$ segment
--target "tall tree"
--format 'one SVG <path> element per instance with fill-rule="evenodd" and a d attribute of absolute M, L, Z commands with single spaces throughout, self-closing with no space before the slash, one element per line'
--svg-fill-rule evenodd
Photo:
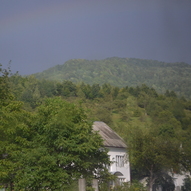
<path fill-rule="evenodd" d="M 22 109 L 22 102 L 15 101 L 11 101 L 8 105 L 1 107 L 0 108 L 0 163 L 0 181 L 2 185 L 12 190 L 14 190 L 13 185 L 14 185 L 15 177 L 18 172 L 20 168 L 20 159 L 22 151 L 28 144 L 28 140 L 30 136 L 31 131 L 30 133 L 29 125 L 30 127 L 31 113 L 27 112 Z"/>
<path fill-rule="evenodd" d="M 137 128 L 131 131 L 131 139 L 129 140 L 130 150 L 130 161 L 134 168 L 135 168 L 140 172 L 149 179 L 148 185 L 149 191 L 152 191 L 154 182 L 160 177 L 163 172 L 169 172 L 173 171 L 177 172 L 180 170 L 181 158 L 181 152 L 180 147 L 181 143 L 179 139 L 174 136 L 173 131 L 170 126 L 168 131 L 168 126 L 162 126 L 162 129 L 149 128 L 145 129 Z"/>
<path fill-rule="evenodd" d="M 10 99 L 12 99 L 13 96 L 12 95 L 10 91 L 9 80 L 10 69 L 8 68 L 9 69 L 4 69 L 1 67 L 2 65 L 0 64 L 0 104 L 1 106 L 4 105 L 8 104 Z"/>
<path fill-rule="evenodd" d="M 10 188 L 10 190 L 13 190 L 13 184 L 15 179 L 15 175 L 18 171 L 19 167 L 19 163 L 18 159 L 19 153 L 22 147 L 27 144 L 26 137 L 30 135 L 28 132 L 28 126 L 30 119 L 30 114 L 22 109 L 23 102 L 15 101 L 10 89 L 9 82 L 9 78 L 10 70 L 0 69 L 0 74 L 1 72 L 0 79 L 0 181 L 3 186 Z"/>
<path fill-rule="evenodd" d="M 15 190 L 27 189 L 28 190 L 40 190 L 44 189 L 49 190 L 58 190 L 63 189 L 73 181 L 80 177 L 95 176 L 99 178 L 105 173 L 107 174 L 106 164 L 109 164 L 109 160 L 107 154 L 107 150 L 101 147 L 103 145 L 101 137 L 96 133 L 92 131 L 92 124 L 88 122 L 85 113 L 83 109 L 72 104 L 66 102 L 59 98 L 49 99 L 51 98 L 45 100 L 44 104 L 39 107 L 32 127 L 33 135 L 30 144 L 30 148 L 23 150 L 20 161 L 22 165 L 20 171 L 17 175 L 17 180 L 15 183 Z"/>

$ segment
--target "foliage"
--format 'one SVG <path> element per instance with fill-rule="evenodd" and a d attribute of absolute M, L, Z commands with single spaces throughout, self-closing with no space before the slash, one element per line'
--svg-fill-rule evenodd
<path fill-rule="evenodd" d="M 1 69 L 2 74 L 0 78 L 0 86 L 2 89 L 0 96 L 0 112 L 1 116 L 0 121 L 0 180 L 2 186 L 10 190 L 58 190 L 68 187 L 72 182 L 80 177 L 95 177 L 104 180 L 108 175 L 106 166 L 109 162 L 106 149 L 102 148 L 103 143 L 101 137 L 96 133 L 92 131 L 92 123 L 88 122 L 85 112 L 81 107 L 67 102 L 58 97 L 43 100 L 39 90 L 39 83 L 32 76 L 29 80 L 16 75 L 9 77 L 9 71 Z M 27 111 L 23 109 L 23 102 L 15 100 L 11 92 L 18 96 L 17 99 L 23 99 L 22 93 L 28 91 L 27 95 L 23 101 L 27 102 L 37 110 L 34 112 Z M 13 81 L 10 83 L 8 82 L 13 79 L 20 84 L 20 92 L 13 85 Z M 41 105 L 37 108 L 36 101 Z M 75 89 L 69 89 L 73 91 Z"/>
<path fill-rule="evenodd" d="M 0 177 L 1 183 L 7 185 L 5 186 L 11 187 L 15 179 L 15 174 L 18 172 L 20 164 L 19 160 L 20 154 L 21 153 L 23 148 L 25 148 L 28 144 L 27 137 L 30 137 L 30 133 L 29 126 L 31 118 L 31 114 L 23 110 L 22 109 L 22 102 L 12 101 L 5 107 L 1 107 L 0 111 L 1 115 L 0 126 L 0 157 Z"/>
<path fill-rule="evenodd" d="M 178 172 L 181 170 L 181 156 L 182 152 L 180 149 L 181 142 L 179 136 L 176 132 L 179 132 L 178 128 L 181 130 L 177 122 L 177 128 L 176 125 L 176 120 L 171 116 L 164 112 L 164 117 L 163 115 L 162 119 L 160 115 L 160 121 L 154 126 L 148 127 L 145 129 L 138 127 L 135 129 L 131 130 L 129 137 L 129 145 L 130 157 L 131 165 L 135 168 L 142 172 L 143 177 L 148 177 L 149 182 L 148 185 L 151 191 L 155 181 L 161 179 L 163 172 L 169 172 L 172 170 Z M 165 121 L 165 116 L 168 120 L 172 118 L 172 121 Z M 174 125 L 173 123 L 174 120 Z"/>
<path fill-rule="evenodd" d="M 23 103 L 19 101 L 14 100 L 10 87 L 9 81 L 9 77 L 10 71 L 8 70 L 1 69 L 2 74 L 0 77 L 0 87 L 2 90 L 0 94 L 0 179 L 1 185 L 8 187 L 12 190 L 13 188 L 13 183 L 15 180 L 15 174 L 18 172 L 20 164 L 19 161 L 20 153 L 24 147 L 26 147 L 28 143 L 27 138 L 30 137 L 29 128 L 31 119 L 31 115 L 29 112 L 22 110 Z"/>
<path fill-rule="evenodd" d="M 191 179 L 188 175 L 184 180 L 183 187 L 180 189 L 183 191 L 187 191 L 191 190 Z"/>
<path fill-rule="evenodd" d="M 82 176 L 84 177 L 89 176 L 95 176 L 101 179 L 104 175 L 97 170 L 107 172 L 105 166 L 105 165 L 109 163 L 107 155 L 107 150 L 101 148 L 103 143 L 101 137 L 92 131 L 92 124 L 88 122 L 85 114 L 82 108 L 77 107 L 73 104 L 68 103 L 59 98 L 50 98 L 45 100 L 43 104 L 39 107 L 32 125 L 33 136 L 30 142 L 30 148 L 23 151 L 21 158 L 22 167 L 16 177 L 15 188 L 17 190 L 21 189 L 36 190 L 40 190 L 44 189 L 49 190 L 57 190 L 62 189 L 71 184 L 73 180 L 75 180 Z"/>
<path fill-rule="evenodd" d="M 91 85 L 94 84 L 98 84 L 102 85 L 105 83 L 109 83 L 114 86 L 121 87 L 129 86 L 132 87 L 140 86 L 142 83 L 157 90 L 157 92 L 162 93 L 166 93 L 166 96 L 172 97 L 176 97 L 176 94 L 180 96 L 184 96 L 190 99 L 191 91 L 191 76 L 190 78 L 191 67 L 189 64 L 183 63 L 167 63 L 161 62 L 154 60 L 150 60 L 130 58 L 123 58 L 113 57 L 102 60 L 96 60 L 74 59 L 70 60 L 66 62 L 62 65 L 58 65 L 35 75 L 39 79 L 44 79 L 63 82 L 61 81 L 66 80 L 71 81 L 75 83 L 83 82 Z"/>
<path fill-rule="evenodd" d="M 142 184 L 138 181 L 134 181 L 131 183 L 124 183 L 120 185 L 117 185 L 108 189 L 108 185 L 105 185 L 105 187 L 102 185 L 101 184 L 100 191 L 145 191 L 148 189 L 142 185 L 144 184 Z"/>
<path fill-rule="evenodd" d="M 77 83 L 70 81 L 63 81 L 39 80 L 32 76 L 22 77 L 17 74 L 9 77 L 9 73 L 3 73 L 2 77 L 0 81 L 5 94 L 1 94 L 1 106 L 0 110 L 3 117 L 0 122 L 1 124 L 1 163 L 7 161 L 6 165 L 1 165 L 1 181 L 10 185 L 11 180 L 15 182 L 15 190 L 31 185 L 37 190 L 43 187 L 54 189 L 65 188 L 73 182 L 67 182 L 69 176 L 72 176 L 74 180 L 82 174 L 92 178 L 92 172 L 95 166 L 102 169 L 97 162 L 97 158 L 90 153 L 96 150 L 85 150 L 87 145 L 91 148 L 96 148 L 94 141 L 97 143 L 97 147 L 101 145 L 101 141 L 91 134 L 91 124 L 87 121 L 104 121 L 120 135 L 130 145 L 130 156 L 132 167 L 132 180 L 139 180 L 148 176 L 154 185 L 160 184 L 171 189 L 173 186 L 170 181 L 170 177 L 163 175 L 170 169 L 177 173 L 180 170 L 191 170 L 191 108 L 191 102 L 183 97 L 177 96 L 171 89 L 165 92 L 164 88 L 160 88 L 165 94 L 159 94 L 155 89 L 144 84 L 132 87 L 123 85 L 123 87 L 115 87 L 108 83 L 101 83 L 101 78 L 95 84 Z M 69 164 L 70 174 L 57 166 L 61 165 L 57 160 L 63 161 L 63 166 L 70 161 L 78 163 L 77 173 Z M 79 61 L 73 60 L 66 65 L 68 69 L 72 66 L 74 72 L 76 66 L 83 66 L 85 60 Z M 172 64 L 167 64 L 147 63 L 145 60 L 146 67 L 166 67 L 171 68 Z M 104 171 L 100 171 L 99 181 L 108 181 L 108 174 Z M 116 57 L 114 60 L 106 58 L 104 66 L 109 70 L 105 65 L 120 61 Z M 58 188 L 55 182 L 60 181 L 62 176 L 64 179 Z M 62 156 L 62 149 L 69 153 L 69 156 Z M 100 157 L 106 162 L 105 153 L 100 153 Z M 141 66 L 141 62 L 134 62 L 137 68 Z M 6 179 L 7 175 L 3 177 L 3 174 L 10 174 L 11 179 Z M 91 70 L 95 76 L 99 74 L 96 70 Z M 182 66 L 187 67 L 185 64 L 174 64 L 178 67 Z M 89 155 L 96 160 L 88 161 Z M 86 63 L 87 68 L 91 69 L 91 64 Z M 110 70 L 111 75 L 116 70 Z M 86 146 L 83 148 L 79 146 L 81 144 Z M 153 178 L 151 175 L 151 166 L 152 168 Z M 44 184 L 39 184 L 38 179 Z M 82 164 L 88 168 L 82 168 Z M 59 66 L 60 72 L 63 67 Z M 84 158 L 80 157 L 83 152 Z M 75 148 L 76 144 L 76 151 L 70 148 Z M 5 155 L 8 152 L 13 154 Z M 129 74 L 133 74 L 133 69 Z M 3 156 L 7 156 L 5 161 Z M 90 77 L 87 81 L 91 82 Z M 19 144 L 16 140 L 20 140 Z M 38 177 L 37 181 L 34 177 Z"/>
<path fill-rule="evenodd" d="M 9 76 L 10 74 L 10 68 L 6 69 L 1 68 L 1 63 L 0 66 L 0 106 L 4 106 L 10 103 L 8 102 L 13 99 L 13 97 L 11 93 L 10 92 Z"/>
<path fill-rule="evenodd" d="M 161 172 L 158 179 L 156 179 L 153 186 L 155 189 L 160 189 L 161 187 L 162 191 L 174 191 L 175 187 L 174 181 L 172 176 L 170 176 L 168 172 Z"/>

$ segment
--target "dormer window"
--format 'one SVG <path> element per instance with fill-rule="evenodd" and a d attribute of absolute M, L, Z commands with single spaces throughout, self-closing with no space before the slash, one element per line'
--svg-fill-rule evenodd
<path fill-rule="evenodd" d="M 116 166 L 119 167 L 124 167 L 124 163 L 125 157 L 124 155 L 116 155 Z"/>

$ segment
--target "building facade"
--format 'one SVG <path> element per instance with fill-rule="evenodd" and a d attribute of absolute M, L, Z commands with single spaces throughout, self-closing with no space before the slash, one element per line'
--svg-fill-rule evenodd
<path fill-rule="evenodd" d="M 117 176 L 119 183 L 125 182 L 129 182 L 130 180 L 130 164 L 128 158 L 127 150 L 127 146 L 121 137 L 115 132 L 106 124 L 104 122 L 96 121 L 93 125 L 93 129 L 94 131 L 98 131 L 104 142 L 104 147 L 105 147 L 109 150 L 108 153 L 110 160 L 113 163 L 107 168 L 109 168 L 109 172 Z"/>

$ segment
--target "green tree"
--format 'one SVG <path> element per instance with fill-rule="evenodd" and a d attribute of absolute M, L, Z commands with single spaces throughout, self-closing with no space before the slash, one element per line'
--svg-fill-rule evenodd
<path fill-rule="evenodd" d="M 91 88 L 92 90 L 91 89 L 92 93 L 92 97 L 93 99 L 101 97 L 100 89 L 101 89 L 99 85 L 100 84 L 93 84 Z"/>
<path fill-rule="evenodd" d="M 29 76 L 25 82 L 24 87 L 24 91 L 23 91 L 20 99 L 24 102 L 30 104 L 30 105 L 33 109 L 38 106 L 41 101 L 41 94 L 39 88 L 39 81 L 33 76 Z"/>
<path fill-rule="evenodd" d="M 71 82 L 72 81 L 65 81 L 67 80 L 63 81 L 62 83 L 57 83 L 56 88 L 57 86 L 57 96 L 61 96 L 68 97 L 76 96 L 77 92 L 77 90 L 76 85 Z"/>
<path fill-rule="evenodd" d="M 19 154 L 23 147 L 27 145 L 26 137 L 30 135 L 29 131 L 28 124 L 30 124 L 30 114 L 22 109 L 23 102 L 15 101 L 11 91 L 10 86 L 9 80 L 10 70 L 0 69 L 0 90 L 1 88 L 0 95 L 0 180 L 1 186 L 5 186 L 11 190 L 13 190 L 13 185 L 15 178 L 15 176 L 18 171 L 20 165 L 18 160 Z"/>
<path fill-rule="evenodd" d="M 142 176 L 148 177 L 149 182 L 148 183 L 149 190 L 152 191 L 153 187 L 153 185 L 158 178 L 160 177 L 162 172 L 169 172 L 173 170 L 174 171 L 178 172 L 180 166 L 180 162 L 181 150 L 180 148 L 181 142 L 173 136 L 172 138 L 170 133 L 170 136 L 168 131 L 166 134 L 163 130 L 163 134 L 159 135 L 159 132 L 154 128 L 149 128 L 145 129 L 137 128 L 131 131 L 131 133 L 129 141 L 130 157 L 130 161 L 134 168 L 135 168 L 140 172 L 144 175 Z"/>
<path fill-rule="evenodd" d="M 191 171 L 191 149 L 190 144 L 191 146 L 191 126 L 189 126 L 188 129 L 184 130 L 182 138 L 182 143 L 181 147 L 182 151 L 182 163 L 184 167 L 186 170 L 187 171 Z"/>
<path fill-rule="evenodd" d="M 0 106 L 3 106 L 9 104 L 9 102 L 13 97 L 10 91 L 9 77 L 10 73 L 10 68 L 6 69 L 4 69 L 1 67 L 1 63 L 0 65 Z"/>
<path fill-rule="evenodd" d="M 82 95 L 87 99 L 92 99 L 93 98 L 92 93 L 91 86 L 88 84 L 86 84 L 82 83 L 81 85 L 80 83 L 79 90 L 81 91 L 79 95 L 81 95 L 82 97 Z"/>
<path fill-rule="evenodd" d="M 170 176 L 168 172 L 161 172 L 159 176 L 158 175 L 158 179 L 156 179 L 154 185 L 153 184 L 154 188 L 161 188 L 162 190 L 163 191 L 174 191 L 175 187 L 174 181 L 172 176 Z"/>
<path fill-rule="evenodd" d="M 17 179 L 15 183 L 15 190 L 27 189 L 28 190 L 40 190 L 44 189 L 49 190 L 60 190 L 71 184 L 72 182 L 80 177 L 93 177 L 102 178 L 107 172 L 105 165 L 110 163 L 109 162 L 106 149 L 102 148 L 103 143 L 101 137 L 96 133 L 92 131 L 92 124 L 88 122 L 83 109 L 74 105 L 64 101 L 60 98 L 50 98 L 45 100 L 44 104 L 39 107 L 32 127 L 33 136 L 30 142 L 30 148 L 23 151 L 20 161 L 22 165 L 21 169 L 17 175 Z"/>
<path fill-rule="evenodd" d="M 20 166 L 20 158 L 22 151 L 28 144 L 28 140 L 30 136 L 30 131 L 29 126 L 31 118 L 31 114 L 23 110 L 22 107 L 23 103 L 18 101 L 10 101 L 9 104 L 5 106 L 0 108 L 0 163 L 0 181 L 2 185 L 10 189 L 10 190 L 14 190 L 13 187 L 15 179 L 15 177 L 19 170 Z"/>
<path fill-rule="evenodd" d="M 121 185 L 117 185 L 113 188 L 109 188 L 108 190 L 108 184 L 101 184 L 100 187 L 100 191 L 146 191 L 147 189 L 138 181 L 133 181 L 130 183 L 131 182 L 125 183 L 124 183 Z"/>
<path fill-rule="evenodd" d="M 57 82 L 53 81 L 50 81 L 43 79 L 39 81 L 39 87 L 40 93 L 42 98 L 47 97 L 52 97 L 57 94 L 56 86 Z"/>

